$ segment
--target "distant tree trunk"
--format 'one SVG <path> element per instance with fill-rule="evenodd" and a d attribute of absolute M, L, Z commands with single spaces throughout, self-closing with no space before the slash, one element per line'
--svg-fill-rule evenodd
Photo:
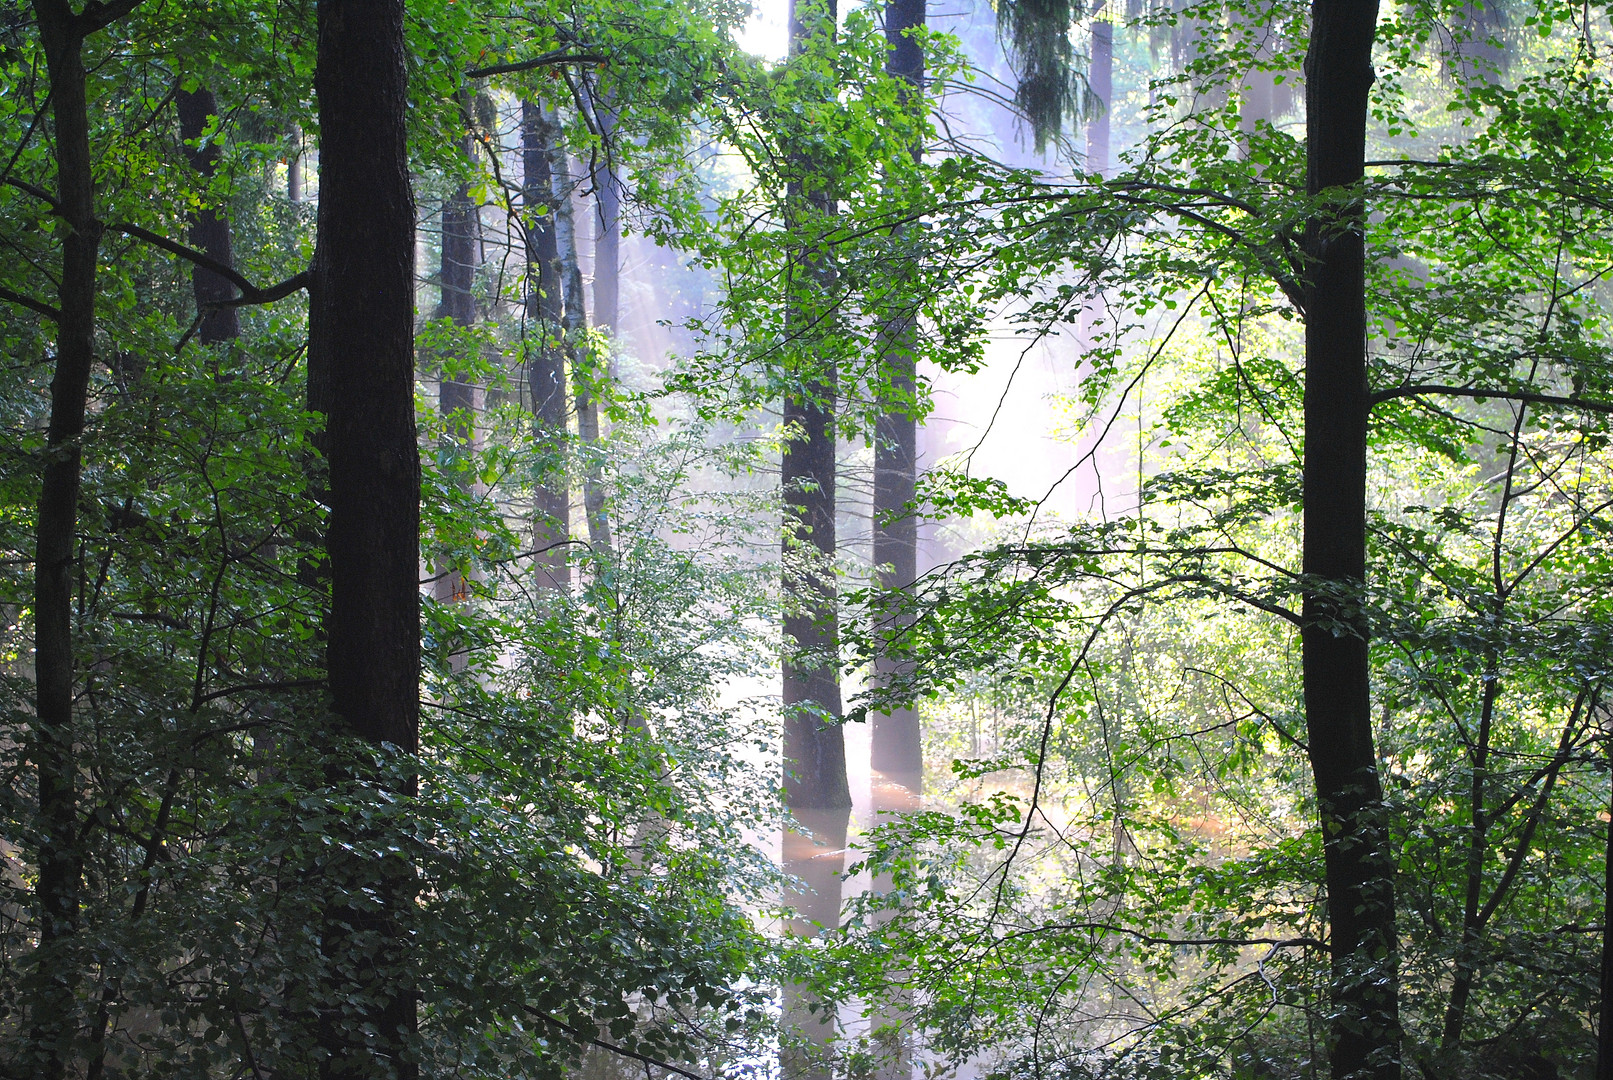
<path fill-rule="evenodd" d="M 914 414 L 915 374 L 913 349 L 917 326 L 912 313 L 903 311 L 888 319 L 881 377 L 888 395 L 876 421 L 874 446 L 873 555 L 882 589 L 894 591 L 910 588 L 917 577 L 917 518 L 912 506 L 916 491 L 917 422 Z M 872 717 L 871 765 L 881 778 L 916 795 L 922 788 L 922 737 L 917 709 L 909 707 Z M 887 73 L 906 82 L 905 98 L 911 106 L 922 101 L 924 70 L 921 43 L 907 32 L 924 28 L 927 0 L 888 0 L 886 5 Z M 899 664 L 882 657 L 876 663 L 876 675 L 887 680 L 900 672 Z M 912 147 L 915 160 L 922 154 L 922 145 Z"/>
<path fill-rule="evenodd" d="M 599 382 L 586 341 L 586 304 L 571 197 L 572 184 L 567 153 L 556 141 L 551 152 L 551 182 L 563 304 L 561 322 L 566 356 L 570 363 L 583 461 L 584 508 L 590 543 L 596 555 L 609 555 L 611 544 L 599 456 L 600 426 L 597 392 Z"/>
<path fill-rule="evenodd" d="M 94 358 L 96 280 L 101 223 L 96 219 L 83 46 L 85 28 L 66 0 L 34 0 L 34 9 L 49 69 L 59 215 L 64 219 L 54 374 L 38 511 L 33 605 L 37 713 L 28 751 L 37 771 L 40 822 L 35 902 L 38 936 L 28 994 L 27 1045 L 23 1058 L 43 1080 L 60 1080 L 80 1026 L 75 994 L 79 970 L 70 956 L 79 918 L 82 862 L 78 847 L 77 767 L 73 713 L 75 673 L 72 628 L 73 569 L 88 384 Z"/>
<path fill-rule="evenodd" d="M 480 245 L 479 209 L 472 202 L 468 182 L 459 186 L 443 206 L 439 270 L 440 298 L 436 318 L 449 318 L 457 328 L 469 328 L 478 321 L 474 285 Z M 476 419 L 482 408 L 481 389 L 457 371 L 444 370 L 439 383 L 439 410 L 444 416 L 453 418 L 448 436 L 458 444 L 474 449 L 476 444 Z M 459 570 L 441 572 L 434 584 L 434 594 L 439 601 L 458 601 L 467 598 L 467 584 Z M 468 131 L 460 140 L 460 150 L 467 161 L 474 160 L 474 143 Z"/>
<path fill-rule="evenodd" d="M 1087 171 L 1106 176 L 1110 166 L 1111 116 L 1113 100 L 1112 82 L 1114 25 L 1106 13 L 1106 0 L 1097 0 L 1092 9 L 1092 52 L 1089 75 L 1089 87 L 1096 100 L 1096 108 L 1087 124 Z"/>
<path fill-rule="evenodd" d="M 1362 1077 L 1390 1080 L 1400 1077 L 1394 874 L 1370 713 L 1368 629 L 1359 609 L 1366 571 L 1366 447 L 1368 404 L 1362 179 L 1364 174 L 1365 132 L 1377 0 L 1314 0 L 1307 73 L 1308 191 L 1327 200 L 1307 225 L 1306 344 L 1303 571 L 1313 584 L 1304 597 L 1301 642 L 1307 733 L 1323 839 L 1332 964 L 1330 1066 L 1334 1080 Z"/>
<path fill-rule="evenodd" d="M 293 124 L 290 132 L 291 154 L 287 163 L 287 198 L 292 205 L 300 204 L 304 198 L 304 168 L 302 148 L 303 134 L 300 125 Z"/>
<path fill-rule="evenodd" d="M 615 167 L 613 153 L 609 144 L 616 127 L 617 115 L 614 109 L 601 104 L 597 109 L 603 137 L 607 142 L 604 165 L 593 179 L 597 194 L 598 217 L 595 248 L 594 289 L 595 325 L 609 337 L 614 347 L 620 328 L 620 300 L 621 180 Z"/>
<path fill-rule="evenodd" d="M 535 488 L 534 535 L 539 579 L 563 590 L 570 585 L 565 543 L 570 531 L 570 507 L 565 461 L 565 449 L 568 411 L 561 326 L 562 298 L 550 158 L 557 139 L 556 125 L 538 104 L 523 101 L 523 202 L 527 217 L 527 380 L 531 391 L 534 426 L 546 458 Z"/>
<path fill-rule="evenodd" d="M 331 593 L 327 653 L 332 708 L 347 735 L 412 756 L 418 749 L 419 645 L 418 547 L 420 473 L 413 406 L 414 204 L 409 180 L 405 118 L 407 87 L 403 0 L 319 0 L 316 87 L 320 124 L 318 235 L 309 347 L 310 382 L 326 397 L 330 509 L 327 539 Z M 415 900 L 414 867 L 403 855 L 365 856 L 335 854 L 324 868 L 324 883 L 335 898 L 366 896 L 363 904 L 336 899 L 326 913 L 322 943 L 329 965 L 318 1029 L 326 1078 L 415 1077 L 418 1071 L 405 1048 L 416 1029 L 415 991 L 408 978 L 407 918 Z M 349 821 L 345 827 L 360 835 L 371 826 Z M 415 781 L 405 778 L 400 794 L 413 795 Z M 349 838 L 363 851 L 366 835 Z"/>
<path fill-rule="evenodd" d="M 218 115 L 215 96 L 207 87 L 188 92 L 181 87 L 175 96 L 186 157 L 192 168 L 204 178 L 212 180 L 223 151 L 216 136 L 205 146 L 192 145 L 202 138 L 208 126 Z M 201 321 L 197 330 L 197 340 L 205 344 L 214 344 L 237 339 L 240 334 L 238 311 L 235 307 L 208 307 L 237 297 L 237 289 L 226 279 L 203 267 L 192 267 L 193 290 Z M 225 266 L 234 266 L 230 225 L 227 215 L 207 202 L 191 215 L 189 234 L 191 245 Z"/>

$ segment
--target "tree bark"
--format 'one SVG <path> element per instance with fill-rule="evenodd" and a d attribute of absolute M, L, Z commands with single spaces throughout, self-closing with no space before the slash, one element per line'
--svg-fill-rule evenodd
<path fill-rule="evenodd" d="M 1610 817 L 1604 851 L 1604 913 L 1599 984 L 1600 995 L 1597 1052 L 1595 1080 L 1613 1080 L 1613 800 L 1609 805 Z M 1609 765 L 1613 767 L 1613 733 L 1603 728 L 1604 751 L 1608 756 Z M 1610 718 L 1604 714 L 1604 726 Z"/>
<path fill-rule="evenodd" d="M 598 556 L 609 556 L 611 544 L 599 455 L 600 425 L 597 391 L 599 381 L 586 340 L 586 303 L 571 196 L 572 184 L 567 152 L 557 141 L 551 144 L 550 168 L 556 244 L 558 249 L 562 300 L 561 328 L 565 355 L 570 364 L 580 442 L 582 446 L 584 507 L 590 545 Z"/>
<path fill-rule="evenodd" d="M 898 312 L 888 321 L 881 377 L 888 396 L 876 421 L 874 450 L 873 555 L 882 589 L 894 591 L 910 588 L 917 577 L 917 518 L 911 508 L 916 492 L 917 421 L 914 412 L 915 374 L 913 347 L 918 326 L 910 312 Z M 884 780 L 917 795 L 922 789 L 922 736 L 918 710 L 908 707 L 872 717 L 871 766 Z M 884 16 L 888 48 L 886 73 L 904 81 L 904 102 L 916 108 L 922 100 L 924 72 L 922 45 L 907 32 L 925 27 L 926 0 L 888 0 Z M 883 657 L 876 660 L 876 677 L 888 679 L 901 673 L 900 663 Z M 922 154 L 921 144 L 911 148 L 916 161 Z"/>
<path fill-rule="evenodd" d="M 1370 715 L 1368 628 L 1361 612 L 1366 570 L 1366 448 L 1368 401 L 1366 346 L 1364 207 L 1360 186 L 1364 173 L 1365 131 L 1377 0 L 1314 0 L 1307 70 L 1308 191 L 1323 200 L 1307 226 L 1306 348 L 1303 569 L 1309 584 L 1304 600 L 1301 639 L 1307 732 L 1322 832 L 1330 930 L 1332 1023 L 1329 1053 L 1333 1080 L 1361 1077 L 1389 1080 L 1400 1077 L 1394 872 Z"/>
<path fill-rule="evenodd" d="M 65 222 L 58 302 L 56 357 L 37 519 L 34 597 L 36 717 L 28 751 L 37 770 L 40 828 L 35 900 L 38 928 L 25 1057 L 43 1080 L 62 1078 L 78 1026 L 77 965 L 69 956 L 79 920 L 82 859 L 77 843 L 78 798 L 73 703 L 75 678 L 72 627 L 73 569 L 88 384 L 94 357 L 96 275 L 102 224 L 95 216 L 82 24 L 66 0 L 35 0 L 34 8 L 49 69 L 56 155 L 58 212 Z"/>
<path fill-rule="evenodd" d="M 440 297 L 436 318 L 449 318 L 457 328 L 469 328 L 478 321 L 474 285 L 480 245 L 479 209 L 471 202 L 469 183 L 460 185 L 443 206 L 439 271 Z M 444 370 L 439 381 L 439 411 L 451 420 L 448 432 L 450 440 L 474 450 L 476 446 L 476 418 L 483 408 L 480 388 L 456 371 Z M 439 601 L 452 602 L 467 598 L 467 584 L 460 570 L 449 570 L 434 582 L 434 594 Z M 474 160 L 474 145 L 468 131 L 460 140 L 460 150 L 467 161 Z"/>
<path fill-rule="evenodd" d="M 542 463 L 535 487 L 534 534 L 539 580 L 562 590 L 570 585 L 565 543 L 569 536 L 570 507 L 564 454 L 568 411 L 561 332 L 562 298 L 551 179 L 551 152 L 557 139 L 554 122 L 539 105 L 523 101 L 523 201 L 526 212 L 527 264 L 527 380 L 530 387 L 535 431 L 548 460 Z"/>
<path fill-rule="evenodd" d="M 319 0 L 316 88 L 320 120 L 320 176 L 317 247 L 309 348 L 310 382 L 327 396 L 326 436 L 330 502 L 327 542 L 331 591 L 327 651 L 331 701 L 340 731 L 378 749 L 388 744 L 407 757 L 418 751 L 419 617 L 419 465 L 413 404 L 414 203 L 409 180 L 405 120 L 407 85 L 403 0 Z M 418 1072 L 407 1047 L 416 1029 L 415 993 L 409 977 L 406 923 L 415 893 L 413 867 L 404 855 L 336 855 L 326 867 L 326 885 L 337 898 L 327 912 L 322 944 L 329 964 L 318 1031 L 325 1077 L 414 1077 Z M 371 778 L 405 796 L 414 794 L 414 780 L 376 771 Z M 367 827 L 354 821 L 345 826 L 359 834 Z M 361 778 L 372 769 L 359 761 Z"/>
<path fill-rule="evenodd" d="M 218 115 L 215 95 L 205 87 L 189 92 L 181 87 L 175 96 L 187 161 L 205 181 L 215 176 L 222 151 L 217 135 L 205 146 L 195 145 Z M 233 284 L 214 272 L 201 267 L 192 267 L 192 284 L 200 320 L 196 336 L 202 344 L 216 344 L 237 339 L 241 335 L 237 308 L 208 306 L 235 299 L 238 291 Z M 204 201 L 204 207 L 191 215 L 189 233 L 190 245 L 222 265 L 234 267 L 230 224 L 226 214 Z"/>
<path fill-rule="evenodd" d="M 834 418 L 838 376 L 833 363 L 819 364 L 803 374 L 801 392 L 788 394 L 782 404 L 786 437 L 781 464 L 785 522 L 783 547 L 784 645 L 782 672 L 786 804 L 792 809 L 842 809 L 851 805 L 846 769 L 839 679 L 837 591 L 833 563 L 836 550 L 836 438 Z M 808 294 L 819 304 L 834 274 L 822 255 L 802 251 L 787 275 L 791 309 L 787 316 L 790 332 L 798 332 L 803 322 L 800 294 Z M 837 16 L 834 0 L 822 5 L 806 0 L 792 0 L 789 15 L 790 55 L 794 59 L 810 48 L 814 38 L 833 35 Z M 795 214 L 819 229 L 834 207 L 830 192 L 791 183 L 786 196 Z M 803 163 L 806 175 L 817 171 L 808 163 Z"/>
<path fill-rule="evenodd" d="M 1087 124 L 1087 170 L 1100 176 L 1107 175 L 1110 155 L 1114 24 L 1106 15 L 1106 0 L 1097 0 L 1092 10 L 1092 52 L 1088 81 L 1090 90 L 1097 101 L 1097 107 Z"/>

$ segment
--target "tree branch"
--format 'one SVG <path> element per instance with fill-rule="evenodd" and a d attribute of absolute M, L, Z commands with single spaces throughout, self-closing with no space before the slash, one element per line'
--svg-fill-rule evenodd
<path fill-rule="evenodd" d="M 527 1014 L 541 1020 L 591 1044 L 621 1056 L 636 1060 L 642 1063 L 662 1068 L 690 1080 L 707 1080 L 703 1075 L 689 1071 L 671 1063 L 638 1053 L 602 1040 L 560 1020 L 551 1015 L 523 1002 L 521 1008 Z"/>
<path fill-rule="evenodd" d="M 593 63 L 602 64 L 608 62 L 608 58 L 604 53 L 596 52 L 575 53 L 565 49 L 556 49 L 525 60 L 470 69 L 465 72 L 466 78 L 481 78 L 501 74 L 524 72 L 547 66 L 553 66 L 574 63 Z"/>
<path fill-rule="evenodd" d="M 232 268 L 200 252 L 132 223 L 122 222 L 109 226 L 114 230 L 144 241 L 222 277 L 236 286 L 244 295 L 238 299 L 219 302 L 217 306 L 226 307 L 270 303 L 307 286 L 310 274 L 306 271 L 268 288 L 260 288 Z"/>
<path fill-rule="evenodd" d="M 0 287 L 0 300 L 9 301 L 29 309 L 53 321 L 60 321 L 60 311 L 46 303 L 16 292 Z"/>
<path fill-rule="evenodd" d="M 1606 414 L 1613 414 L 1613 403 L 1574 397 L 1568 397 L 1525 391 L 1492 389 L 1435 384 L 1409 384 L 1370 394 L 1369 405 L 1376 405 L 1389 400 L 1424 395 L 1441 395 L 1479 399 L 1498 398 L 1536 404 L 1585 409 Z"/>
<path fill-rule="evenodd" d="M 99 0 L 91 0 L 75 20 L 75 28 L 80 35 L 86 37 L 125 17 L 144 0 L 113 0 L 106 2 Z"/>

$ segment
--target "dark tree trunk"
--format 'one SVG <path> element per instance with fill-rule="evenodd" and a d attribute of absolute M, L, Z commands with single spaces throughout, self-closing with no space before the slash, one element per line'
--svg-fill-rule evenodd
<path fill-rule="evenodd" d="M 1613 817 L 1610 817 L 1604 851 L 1604 913 L 1599 985 L 1600 995 L 1597 1054 L 1595 1080 L 1613 1080 Z M 1613 734 L 1604 729 L 1604 750 L 1608 756 L 1609 765 L 1613 765 Z M 1613 800 L 1608 808 L 1613 816 Z"/>
<path fill-rule="evenodd" d="M 1303 569 L 1310 584 L 1303 603 L 1302 659 L 1308 739 L 1323 838 L 1332 964 L 1330 1064 L 1334 1079 L 1400 1077 L 1393 864 L 1373 737 L 1370 703 L 1368 629 L 1360 610 L 1366 570 L 1366 444 L 1368 405 L 1362 179 L 1377 0 L 1315 0 L 1306 73 L 1309 191 L 1327 200 L 1307 226 L 1306 348 Z"/>
<path fill-rule="evenodd" d="M 557 139 L 554 123 L 537 104 L 523 102 L 523 200 L 527 215 L 527 379 L 531 394 L 535 430 L 546 457 L 535 491 L 534 530 L 538 578 L 563 590 L 569 584 L 566 544 L 569 534 L 570 506 L 565 464 L 565 448 L 568 410 L 561 331 L 562 297 L 552 189 L 551 151 Z"/>
<path fill-rule="evenodd" d="M 217 105 L 213 93 L 204 87 L 188 92 L 181 87 L 175 96 L 186 157 L 193 169 L 209 181 L 215 174 L 223 151 L 216 137 L 205 146 L 194 145 L 217 115 Z M 202 267 L 192 267 L 193 289 L 200 319 L 196 337 L 202 344 L 215 344 L 236 339 L 241 335 L 237 308 L 210 306 L 234 299 L 238 293 L 236 287 L 219 275 Z M 222 265 L 234 267 L 229 219 L 220 210 L 204 202 L 204 208 L 192 213 L 189 231 L 190 244 Z"/>
<path fill-rule="evenodd" d="M 407 756 L 418 750 L 419 620 L 419 465 L 413 404 L 413 303 L 414 205 L 409 181 L 405 123 L 407 87 L 403 0 L 319 0 L 316 86 L 321 128 L 317 250 L 309 351 L 310 379 L 328 387 L 326 435 L 330 504 L 327 544 L 332 599 L 327 631 L 331 703 L 344 733 L 378 748 L 388 743 Z M 325 867 L 326 885 L 336 897 L 366 895 L 364 905 L 337 899 L 327 913 L 322 942 L 330 964 L 319 1031 L 326 1077 L 413 1077 L 418 1073 L 405 1047 L 416 1028 L 415 994 L 408 975 L 406 920 L 415 895 L 413 867 L 405 856 L 336 855 Z M 412 795 L 413 780 L 386 781 Z"/>
<path fill-rule="evenodd" d="M 470 328 L 478 320 L 474 284 L 480 245 L 479 209 L 471 202 L 469 183 L 461 185 L 443 206 L 442 217 L 441 255 L 439 270 L 440 298 L 436 318 L 449 318 L 457 328 Z M 443 370 L 439 386 L 439 410 L 452 419 L 448 436 L 460 445 L 476 448 L 476 418 L 482 407 L 481 389 L 455 370 Z M 434 582 L 434 595 L 440 601 L 460 601 L 467 597 L 467 585 L 461 572 L 454 570 L 445 573 Z M 474 144 L 468 133 L 461 139 L 460 152 L 470 161 L 474 156 Z"/>
<path fill-rule="evenodd" d="M 74 651 L 72 632 L 73 569 L 88 384 L 93 362 L 97 260 L 102 225 L 95 217 L 82 25 L 66 0 L 35 0 L 34 7 L 49 68 L 60 215 L 65 222 L 58 305 L 55 366 L 37 522 L 34 603 L 36 718 L 29 751 L 37 770 L 40 836 L 35 893 L 38 940 L 29 1005 L 28 1053 L 37 1076 L 49 1080 L 60 1078 L 79 1027 L 75 990 L 78 966 L 69 956 L 79 917 L 82 861 L 77 844 L 77 770 L 73 721 Z"/>
<path fill-rule="evenodd" d="M 908 589 L 917 578 L 917 519 L 911 505 L 915 497 L 917 426 L 914 410 L 915 377 L 913 347 L 917 327 L 910 312 L 897 312 L 887 323 L 887 344 L 882 357 L 882 379 L 888 395 L 876 423 L 874 452 L 873 555 L 883 590 Z M 872 717 L 871 766 L 883 779 L 916 795 L 922 787 L 922 738 L 918 711 L 910 707 Z M 906 32 L 924 28 L 927 0 L 888 0 L 884 16 L 888 48 L 886 72 L 908 84 L 904 100 L 917 108 L 922 100 L 924 69 L 921 43 Z M 899 663 L 881 657 L 876 663 L 876 675 L 885 679 L 899 673 Z M 922 146 L 913 146 L 915 160 L 922 152 Z M 875 778 L 877 798 L 880 777 Z"/>
<path fill-rule="evenodd" d="M 781 465 L 785 520 L 783 589 L 785 601 L 783 679 L 785 794 L 790 809 L 842 809 L 852 805 L 846 771 L 839 678 L 837 592 L 833 568 L 836 545 L 836 371 L 830 363 L 801 373 L 802 391 L 783 400 L 783 422 L 792 435 L 784 443 Z M 789 15 L 790 55 L 796 57 L 808 49 L 815 38 L 834 34 L 837 5 L 792 0 Z M 802 254 L 796 258 L 787 287 L 794 293 L 811 295 L 813 307 L 820 306 L 834 273 L 820 254 Z M 812 230 L 822 228 L 834 205 L 830 193 L 790 184 L 787 199 Z M 788 320 L 794 333 L 804 321 L 796 310 Z M 802 162 L 804 174 L 816 172 L 810 163 Z"/>
<path fill-rule="evenodd" d="M 551 152 L 551 180 L 562 299 L 561 329 L 564 340 L 564 353 L 570 367 L 582 454 L 584 506 L 590 545 L 597 556 L 609 556 L 611 544 L 599 454 L 600 424 L 597 387 L 600 380 L 585 342 L 587 324 L 586 303 L 572 202 L 572 180 L 566 151 L 556 141 Z"/>
<path fill-rule="evenodd" d="M 1106 0 L 1097 0 L 1092 12 L 1092 51 L 1088 83 L 1098 107 L 1087 124 L 1087 170 L 1093 173 L 1107 176 L 1110 154 L 1114 23 L 1106 16 Z"/>

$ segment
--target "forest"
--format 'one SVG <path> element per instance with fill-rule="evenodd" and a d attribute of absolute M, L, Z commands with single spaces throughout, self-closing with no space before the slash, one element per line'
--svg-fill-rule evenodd
<path fill-rule="evenodd" d="M 0 0 L 0 1079 L 488 1080 L 1613 1080 L 1613 148 L 1613 5 L 1589 0 L 441 0 Z"/>

